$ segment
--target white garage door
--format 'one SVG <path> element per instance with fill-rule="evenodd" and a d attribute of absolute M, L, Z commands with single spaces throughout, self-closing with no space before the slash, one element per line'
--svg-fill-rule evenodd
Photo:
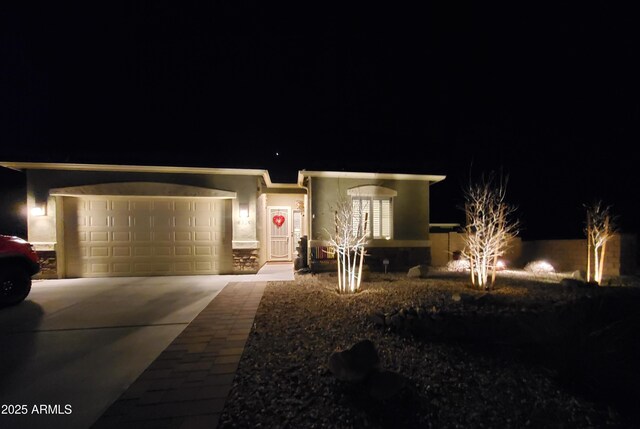
<path fill-rule="evenodd" d="M 65 253 L 67 276 L 73 277 L 216 274 L 226 271 L 231 262 L 231 237 L 226 237 L 225 213 L 229 200 L 205 198 L 138 198 L 80 197 L 76 198 L 65 198 L 64 208 L 65 216 Z"/>

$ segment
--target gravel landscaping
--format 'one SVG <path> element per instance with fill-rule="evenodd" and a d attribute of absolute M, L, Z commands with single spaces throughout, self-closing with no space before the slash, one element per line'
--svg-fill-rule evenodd
<path fill-rule="evenodd" d="M 532 427 L 559 428 L 636 427 L 637 418 L 626 410 L 629 404 L 608 398 L 603 392 L 624 397 L 639 393 L 636 387 L 616 384 L 615 377 L 634 381 L 635 373 L 628 377 L 629 359 L 637 359 L 638 347 L 625 340 L 637 327 L 637 320 L 608 322 L 622 313 L 619 307 L 605 312 L 600 296 L 623 296 L 622 303 L 638 302 L 640 288 L 632 283 L 622 287 L 587 288 L 560 286 L 560 276 L 535 276 L 519 273 L 500 273 L 497 289 L 488 294 L 468 288 L 467 276 L 434 271 L 425 278 L 411 279 L 399 274 L 372 274 L 361 292 L 352 296 L 336 294 L 337 279 L 331 274 L 297 275 L 294 282 L 270 282 L 265 291 L 220 422 L 220 428 L 511 428 Z M 378 352 L 380 371 L 392 371 L 405 382 L 387 397 L 376 392 L 371 381 L 353 382 L 338 380 L 327 364 L 333 352 L 346 350 L 363 339 L 371 340 Z M 622 350 L 629 355 L 608 354 L 617 364 L 589 377 L 583 377 L 603 362 L 600 352 L 588 355 L 599 357 L 572 360 L 564 345 L 568 334 L 581 340 L 579 353 L 585 356 L 596 349 Z M 578 331 L 585 330 L 585 336 L 549 326 L 575 320 Z M 580 317 L 573 317 L 573 307 L 587 309 Z M 549 342 L 547 332 L 563 333 Z M 606 324 L 603 328 L 590 322 L 597 319 Z M 600 316 L 593 318 L 594 302 Z M 539 327 L 531 327 L 532 319 Z"/>

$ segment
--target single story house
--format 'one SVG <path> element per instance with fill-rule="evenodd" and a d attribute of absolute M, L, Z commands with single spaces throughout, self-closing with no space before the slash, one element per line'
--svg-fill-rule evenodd
<path fill-rule="evenodd" d="M 308 263 L 329 258 L 327 233 L 332 230 L 334 215 L 332 208 L 338 198 L 349 198 L 360 211 L 369 213 L 370 221 L 369 262 L 374 265 L 383 258 L 390 260 L 390 270 L 430 262 L 429 222 L 429 186 L 446 178 L 434 175 L 317 171 L 299 171 L 297 183 L 272 183 L 267 170 L 245 169 L 22 162 L 0 162 L 0 166 L 25 172 L 27 186 L 28 240 L 50 261 L 55 278 L 91 277 L 254 273 L 267 262 L 295 260 L 301 237 L 306 237 Z"/>

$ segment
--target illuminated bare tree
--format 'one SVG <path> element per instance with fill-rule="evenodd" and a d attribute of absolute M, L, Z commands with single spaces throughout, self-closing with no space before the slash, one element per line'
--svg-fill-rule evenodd
<path fill-rule="evenodd" d="M 360 289 L 365 251 L 365 245 L 367 241 L 368 221 L 368 213 L 361 213 L 359 208 L 355 208 L 351 202 L 342 198 L 336 203 L 335 218 L 335 232 L 330 234 L 330 242 L 336 252 L 338 275 L 338 289 L 340 293 L 355 293 Z"/>
<path fill-rule="evenodd" d="M 463 256 L 469 260 L 472 284 L 481 289 L 489 289 L 493 287 L 495 281 L 498 258 L 504 255 L 510 244 L 512 238 L 519 234 L 519 221 L 513 218 L 516 208 L 506 202 L 506 180 L 491 173 L 488 177 L 484 176 L 476 183 L 470 182 L 464 194 L 465 203 L 464 208 L 466 216 L 466 232 L 463 239 L 465 244 Z"/>
<path fill-rule="evenodd" d="M 604 266 L 604 261 L 606 253 L 606 245 L 616 232 L 616 228 L 611 215 L 609 206 L 604 207 L 600 201 L 586 207 L 587 215 L 585 232 L 587 237 L 587 282 L 592 280 L 599 284 L 601 283 Z"/>

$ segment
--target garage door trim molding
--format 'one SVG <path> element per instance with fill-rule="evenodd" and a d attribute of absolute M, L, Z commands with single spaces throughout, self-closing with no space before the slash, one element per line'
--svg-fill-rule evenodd
<path fill-rule="evenodd" d="M 133 196 L 156 197 L 187 198 L 206 198 L 235 199 L 238 193 L 223 190 L 185 185 L 155 182 L 122 182 L 118 183 L 107 183 L 50 189 L 50 196 L 63 196 L 72 197 L 89 196 L 126 197 Z"/>

